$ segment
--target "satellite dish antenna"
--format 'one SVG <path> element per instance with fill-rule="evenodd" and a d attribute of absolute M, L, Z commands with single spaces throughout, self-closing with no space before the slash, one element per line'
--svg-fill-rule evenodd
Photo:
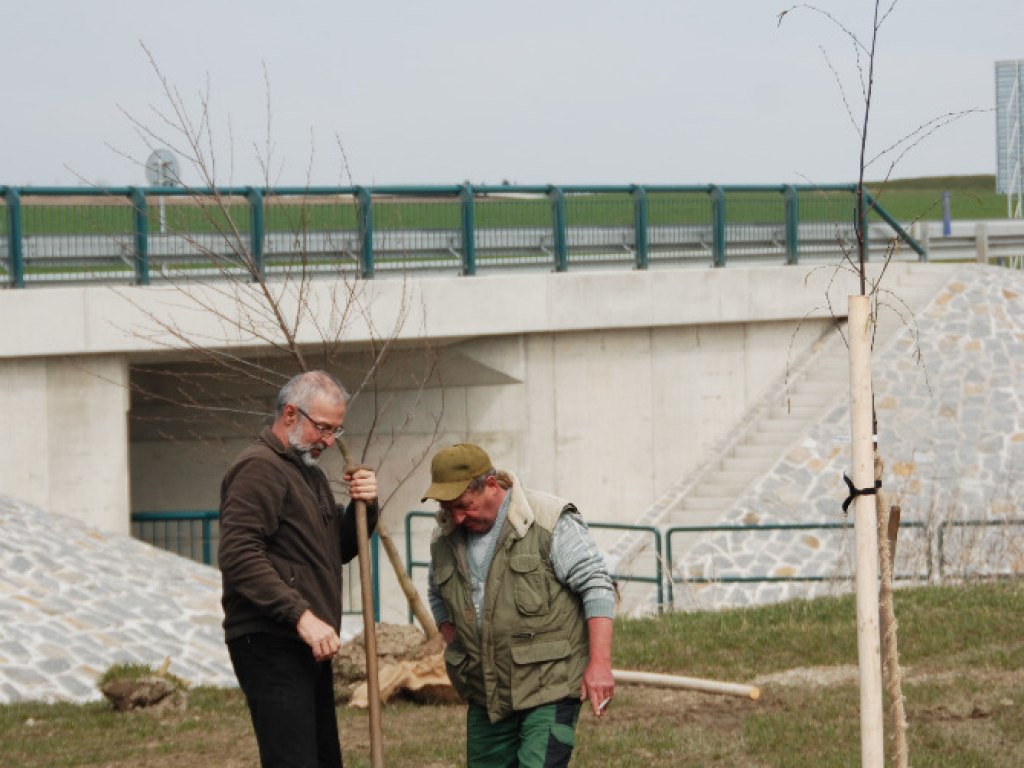
<path fill-rule="evenodd" d="M 180 185 L 180 170 L 177 158 L 169 149 L 159 148 L 153 151 L 148 158 L 145 165 L 145 172 L 147 180 L 152 186 L 163 187 L 172 187 Z M 166 233 L 166 213 L 164 196 L 161 196 L 159 201 L 160 219 L 160 233 Z"/>
<path fill-rule="evenodd" d="M 151 185 L 169 187 L 178 186 L 180 182 L 180 168 L 177 158 L 171 150 L 163 148 L 158 148 L 152 152 L 146 161 L 145 168 L 146 179 Z"/>

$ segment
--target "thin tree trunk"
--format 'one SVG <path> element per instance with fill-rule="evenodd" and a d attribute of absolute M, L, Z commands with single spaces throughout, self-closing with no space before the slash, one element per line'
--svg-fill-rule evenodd
<path fill-rule="evenodd" d="M 894 565 L 900 510 L 899 506 L 888 507 L 883 493 L 879 488 L 876 498 L 876 507 L 878 519 L 879 560 L 881 573 L 880 618 L 881 629 L 882 671 L 890 706 L 891 741 L 893 746 L 892 763 L 896 768 L 908 768 L 907 726 L 905 708 L 905 699 L 902 689 L 902 670 L 899 664 L 897 641 L 897 623 L 894 610 L 893 591 Z M 877 451 L 875 457 L 875 479 L 881 480 L 883 463 Z"/>

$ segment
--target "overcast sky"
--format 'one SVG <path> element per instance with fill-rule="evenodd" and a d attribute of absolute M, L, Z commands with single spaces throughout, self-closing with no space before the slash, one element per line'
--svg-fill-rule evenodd
<path fill-rule="evenodd" d="M 818 13 L 798 8 L 776 23 L 785 0 L 358 0 L 163 0 L 35 0 L 8 4 L 0 30 L 0 60 L 3 64 L 0 185 L 146 184 L 141 165 L 151 149 L 133 126 L 132 119 L 160 135 L 159 144 L 174 147 L 181 138 L 161 120 L 170 107 L 143 45 L 195 121 L 207 92 L 218 184 L 262 184 L 269 123 L 271 184 L 448 184 L 461 183 L 580 184 L 827 183 L 857 180 L 859 140 L 843 98 L 860 121 L 864 109 L 853 46 L 835 25 Z M 976 110 L 932 133 L 898 161 L 894 177 L 995 173 L 994 62 L 1024 57 L 1024 4 L 1019 0 L 900 0 L 879 32 L 869 156 L 943 115 Z M 869 44 L 873 0 L 824 0 L 820 3 Z M 868 169 L 868 179 L 882 178 L 898 155 L 891 153 Z M 185 182 L 199 184 L 198 174 L 185 163 Z"/>

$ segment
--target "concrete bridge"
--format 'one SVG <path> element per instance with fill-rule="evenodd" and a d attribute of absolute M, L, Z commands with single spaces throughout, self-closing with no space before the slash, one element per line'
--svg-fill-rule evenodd
<path fill-rule="evenodd" d="M 287 318 L 309 313 L 295 331 L 311 365 L 328 365 L 356 395 L 346 424 L 353 453 L 379 468 L 386 497 L 385 523 L 400 540 L 404 513 L 418 507 L 433 447 L 470 439 L 485 445 L 499 466 L 516 469 L 527 483 L 574 500 L 590 520 L 658 524 L 725 519 L 732 505 L 844 395 L 842 355 L 823 358 L 844 318 L 847 296 L 859 290 L 849 269 L 796 265 L 774 267 L 516 273 L 467 278 L 427 276 L 349 282 L 316 277 L 300 305 L 291 284 L 271 282 Z M 295 367 L 281 349 L 257 285 L 193 283 L 147 287 L 71 286 L 0 292 L 0 381 L 6 406 L 1 415 L 0 492 L 115 532 L 128 532 L 130 511 L 215 509 L 222 471 L 271 413 L 276 390 Z M 956 278 L 957 266 L 902 262 L 885 268 L 879 296 L 894 321 L 879 332 L 894 335 Z M 405 608 L 385 567 L 383 621 L 404 621 Z M 1011 398 L 1019 411 L 1023 385 L 1019 358 L 1004 362 Z M 1020 273 L 989 267 L 971 267 L 990 281 L 1010 280 L 1010 291 L 1021 292 Z M 630 555 L 630 541 L 611 536 L 600 543 L 621 556 Z M 322 343 L 325 336 L 340 341 L 325 363 Z M 1019 334 L 1020 301 L 1010 307 Z M 799 379 L 807 398 L 790 396 Z M 1024 434 L 1018 413 L 1010 434 Z M 337 477 L 337 458 L 327 471 Z M 874 264 L 872 281 L 884 271 Z"/>

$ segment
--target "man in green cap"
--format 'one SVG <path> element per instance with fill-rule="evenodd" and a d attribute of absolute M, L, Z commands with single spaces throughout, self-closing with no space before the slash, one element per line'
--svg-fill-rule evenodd
<path fill-rule="evenodd" d="M 581 702 L 588 701 L 595 715 L 602 717 L 614 695 L 611 655 L 614 588 L 604 560 L 574 505 L 550 495 L 526 489 L 512 473 L 495 469 L 487 453 L 477 445 L 465 443 L 442 448 L 432 459 L 432 482 L 423 497 L 440 503 L 431 549 L 429 600 L 433 616 L 446 641 L 445 662 L 453 686 L 467 701 L 467 763 L 470 768 L 551 768 L 569 764 Z"/>

